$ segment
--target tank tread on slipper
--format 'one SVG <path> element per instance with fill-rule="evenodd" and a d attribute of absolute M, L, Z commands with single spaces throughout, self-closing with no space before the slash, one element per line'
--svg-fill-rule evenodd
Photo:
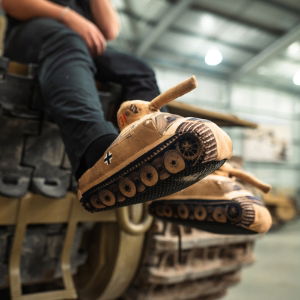
<path fill-rule="evenodd" d="M 242 170 L 234 168 L 228 163 L 226 163 L 214 172 L 195 184 L 179 192 L 161 199 L 152 202 L 149 207 L 150 213 L 159 218 L 173 222 L 194 227 L 216 233 L 223 234 L 249 234 L 266 233 L 270 228 L 272 224 L 271 216 L 262 199 L 256 196 L 246 187 L 241 182 L 255 187 L 266 193 L 271 189 L 270 185 L 264 183 L 252 175 Z"/>

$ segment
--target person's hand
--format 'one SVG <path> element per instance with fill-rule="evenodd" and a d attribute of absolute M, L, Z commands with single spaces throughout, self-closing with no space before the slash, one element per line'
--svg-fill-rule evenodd
<path fill-rule="evenodd" d="M 103 53 L 106 47 L 106 41 L 103 35 L 96 25 L 80 15 L 73 10 L 69 9 L 62 16 L 61 21 L 67 26 L 77 33 L 83 38 L 87 45 L 92 55 L 99 55 Z"/>

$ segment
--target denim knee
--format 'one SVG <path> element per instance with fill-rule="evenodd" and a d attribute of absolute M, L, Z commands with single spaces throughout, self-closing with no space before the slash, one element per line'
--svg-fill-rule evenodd
<path fill-rule="evenodd" d="M 52 33 L 44 42 L 41 50 L 40 57 L 41 60 L 48 56 L 55 55 L 59 57 L 60 59 L 65 60 L 73 59 L 74 60 L 81 59 L 87 62 L 91 65 L 95 65 L 94 64 L 85 41 L 76 33 L 69 28 L 63 27 L 63 28 Z"/>

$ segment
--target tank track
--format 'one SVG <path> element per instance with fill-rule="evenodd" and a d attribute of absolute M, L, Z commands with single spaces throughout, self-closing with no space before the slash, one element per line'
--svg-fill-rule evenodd
<path fill-rule="evenodd" d="M 226 294 L 228 288 L 240 281 L 240 272 L 243 267 L 249 265 L 254 261 L 253 252 L 254 243 L 256 236 L 252 235 L 241 235 L 237 236 L 227 235 L 217 235 L 192 228 L 156 219 L 155 223 L 152 229 L 148 234 L 143 258 L 140 269 L 134 281 L 121 299 L 126 300 L 134 299 L 141 300 L 161 300 L 218 299 Z M 180 249 L 179 240 L 181 240 L 181 252 Z"/>
<path fill-rule="evenodd" d="M 175 135 L 139 158 L 125 168 L 109 178 L 105 181 L 86 192 L 81 199 L 81 203 L 85 209 L 91 212 L 95 212 L 156 199 L 183 189 L 198 181 L 220 167 L 226 160 L 216 161 L 211 159 L 216 157 L 217 148 L 215 139 L 210 129 L 203 124 L 188 121 L 181 124 Z"/>
<path fill-rule="evenodd" d="M 43 101 L 38 88 L 36 79 L 31 78 L 6 74 L 6 70 L 0 67 L 0 122 L 1 126 L 0 145 L 0 195 L 8 197 L 22 197 L 29 191 L 49 197 L 59 198 L 65 196 L 68 191 L 76 191 L 76 182 L 72 175 L 71 166 L 65 151 L 58 126 L 44 116 L 40 108 Z M 106 117 L 109 118 L 120 98 L 121 89 L 113 85 L 109 88 L 110 92 L 99 92 L 102 101 Z M 3 59 L 4 58 L 0 58 L 0 64 Z"/>
<path fill-rule="evenodd" d="M 23 243 L 21 261 L 21 268 L 22 282 L 24 286 L 49 283 L 60 279 L 62 276 L 60 265 L 60 256 L 62 249 L 63 242 L 65 237 L 66 228 L 65 224 L 41 224 L 39 225 L 29 225 L 27 229 L 27 233 Z M 9 287 L 9 276 L 8 272 L 9 264 L 9 254 L 11 250 L 15 227 L 10 225 L 6 226 L 1 225 L 0 229 L 0 299 L 8 299 L 3 296 L 1 290 Z M 81 251 L 81 242 L 85 233 L 88 232 L 90 226 L 86 224 L 80 224 L 77 228 L 71 255 L 71 260 L 72 274 L 76 274 L 80 266 L 86 262 L 87 254 Z"/>
<path fill-rule="evenodd" d="M 254 222 L 255 214 L 253 204 L 262 205 L 262 201 L 257 198 L 244 196 L 246 197 L 235 198 L 234 200 L 183 200 L 158 200 L 150 204 L 149 208 L 149 212 L 156 217 L 185 225 L 188 225 L 200 229 L 215 233 L 234 234 L 255 234 L 256 232 L 247 229 L 244 227 L 248 227 Z"/>

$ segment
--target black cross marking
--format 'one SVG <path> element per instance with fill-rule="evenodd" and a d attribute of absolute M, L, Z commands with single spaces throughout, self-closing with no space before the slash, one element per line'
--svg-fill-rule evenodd
<path fill-rule="evenodd" d="M 130 109 L 133 113 L 137 114 L 138 113 L 138 109 L 136 105 L 132 104 L 130 105 Z"/>
<path fill-rule="evenodd" d="M 112 153 L 108 152 L 107 152 L 104 159 L 104 163 L 107 165 L 109 165 L 111 163 L 112 157 Z"/>

